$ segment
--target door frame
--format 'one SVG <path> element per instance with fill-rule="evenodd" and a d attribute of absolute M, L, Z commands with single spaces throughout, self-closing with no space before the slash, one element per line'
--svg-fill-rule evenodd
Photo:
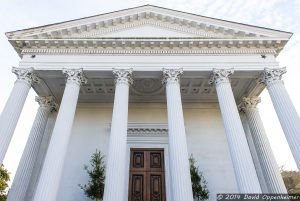
<path fill-rule="evenodd" d="M 129 192 L 128 200 L 132 200 L 132 194 L 134 187 L 132 183 L 133 179 L 133 175 L 143 175 L 144 179 L 142 180 L 143 182 L 142 186 L 143 190 L 143 201 L 147 196 L 147 201 L 150 197 L 151 193 L 150 187 L 151 189 L 151 185 L 150 178 L 151 180 L 151 175 L 155 177 L 155 176 L 160 175 L 161 181 L 161 196 L 162 200 L 166 201 L 166 192 L 165 171 L 165 164 L 164 156 L 165 158 L 164 149 L 162 148 L 131 148 L 130 151 L 130 164 L 129 179 L 130 183 L 128 184 L 129 188 L 128 194 Z M 160 153 L 161 159 L 164 160 L 160 162 L 161 166 L 159 167 L 151 167 L 151 153 Z M 134 153 L 138 153 L 140 152 L 144 152 L 142 161 L 143 165 L 142 167 L 134 167 Z"/>
<path fill-rule="evenodd" d="M 166 201 L 170 201 L 172 200 L 171 185 L 170 187 L 171 181 L 170 174 L 169 161 L 168 140 L 168 136 L 163 133 L 161 134 L 156 134 L 155 136 L 151 135 L 132 135 L 128 134 L 127 137 L 127 147 L 126 156 L 127 164 L 125 169 L 126 173 L 126 177 L 125 184 L 126 189 L 125 190 L 124 200 L 128 200 L 129 182 L 129 178 L 130 158 L 130 149 L 133 148 L 159 148 L 164 150 L 164 154 L 165 174 L 165 185 L 166 197 Z"/>

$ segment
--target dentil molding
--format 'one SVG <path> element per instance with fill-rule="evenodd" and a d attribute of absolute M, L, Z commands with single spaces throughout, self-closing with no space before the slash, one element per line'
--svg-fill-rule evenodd
<path fill-rule="evenodd" d="M 128 126 L 127 133 L 129 137 L 166 137 L 168 134 L 168 125 L 166 124 L 159 124 L 151 123 L 153 124 L 147 123 L 129 123 Z"/>

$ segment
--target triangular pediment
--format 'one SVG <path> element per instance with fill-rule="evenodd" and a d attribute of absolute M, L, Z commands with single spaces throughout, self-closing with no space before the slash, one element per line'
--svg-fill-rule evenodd
<path fill-rule="evenodd" d="M 268 53 L 278 55 L 293 33 L 222 20 L 149 5 L 137 7 L 113 12 L 79 19 L 53 24 L 11 32 L 6 33 L 9 40 L 20 56 L 23 54 L 51 53 L 56 54 L 67 53 L 110 54 L 128 54 L 133 53 L 150 54 L 157 53 L 176 54 L 183 53 L 194 54 L 213 53 L 217 54 L 230 53 L 255 53 L 264 54 Z"/>
<path fill-rule="evenodd" d="M 70 21 L 17 31 L 7 33 L 8 39 L 21 39 L 71 38 L 79 38 L 112 37 L 196 37 L 194 36 L 209 38 L 232 38 L 255 37 L 266 37 L 275 38 L 290 37 L 291 33 L 285 32 L 227 21 L 202 16 L 149 5 L 103 14 Z"/>

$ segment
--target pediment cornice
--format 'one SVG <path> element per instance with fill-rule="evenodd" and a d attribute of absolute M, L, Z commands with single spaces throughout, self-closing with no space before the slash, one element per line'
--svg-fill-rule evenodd
<path fill-rule="evenodd" d="M 34 49 L 61 49 L 70 49 L 74 48 L 79 49 L 84 48 L 93 49 L 97 52 L 99 49 L 120 49 L 125 45 L 129 45 L 128 49 L 147 48 L 164 48 L 166 44 L 171 49 L 175 47 L 181 49 L 187 45 L 189 49 L 202 47 L 209 48 L 213 47 L 218 48 L 226 48 L 234 46 L 237 48 L 243 47 L 248 48 L 274 48 L 277 55 L 291 36 L 291 33 L 274 30 L 211 18 L 153 6 L 147 5 L 139 7 L 114 12 L 50 25 L 6 33 L 7 37 L 20 55 Z M 138 35 L 128 38 L 122 36 L 122 31 L 128 30 L 146 25 L 170 31 L 177 33 L 185 34 L 177 45 L 176 37 L 163 37 L 156 35 L 150 38 L 143 38 Z M 118 37 L 111 37 L 111 33 L 121 33 Z M 204 41 L 207 39 L 211 41 Z M 112 39 L 116 42 L 111 41 Z"/>
<path fill-rule="evenodd" d="M 178 25 L 185 28 L 195 29 L 205 31 L 208 35 L 221 34 L 230 36 L 242 37 L 240 36 L 249 37 L 261 36 L 270 37 L 289 37 L 291 33 L 254 26 L 212 18 L 168 9 L 149 5 L 139 7 L 118 11 L 80 19 L 33 28 L 6 33 L 9 39 L 26 38 L 65 38 L 74 34 L 90 35 L 88 33 L 98 30 L 103 30 L 127 24 L 144 23 L 161 24 L 163 23 L 168 24 Z"/>

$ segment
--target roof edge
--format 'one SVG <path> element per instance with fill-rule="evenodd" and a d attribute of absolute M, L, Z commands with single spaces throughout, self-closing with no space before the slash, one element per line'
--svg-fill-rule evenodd
<path fill-rule="evenodd" d="M 288 35 L 289 40 L 291 38 L 293 34 L 292 32 L 284 31 L 276 29 L 269 28 L 253 25 L 243 23 L 215 18 L 187 12 L 173 9 L 167 8 L 149 4 L 145 4 L 145 5 L 138 6 L 125 9 L 122 9 L 114 11 L 104 13 L 96 15 L 89 16 L 81 18 L 54 23 L 47 24 L 45 25 L 39 26 L 23 29 L 12 31 L 6 32 L 5 34 L 7 38 L 12 39 L 10 38 L 11 36 L 10 35 L 14 33 L 26 31 L 33 29 L 37 29 L 50 26 L 60 25 L 66 23 L 73 22 L 86 19 L 102 16 L 115 13 L 122 12 L 145 7 L 145 8 L 148 7 L 156 8 L 166 10 L 174 12 L 177 12 L 189 15 L 201 17 L 206 18 L 212 20 L 220 21 L 228 23 L 246 26 L 249 26 L 255 28 L 266 29 L 266 30 L 278 32 L 288 34 L 289 36 Z"/>

